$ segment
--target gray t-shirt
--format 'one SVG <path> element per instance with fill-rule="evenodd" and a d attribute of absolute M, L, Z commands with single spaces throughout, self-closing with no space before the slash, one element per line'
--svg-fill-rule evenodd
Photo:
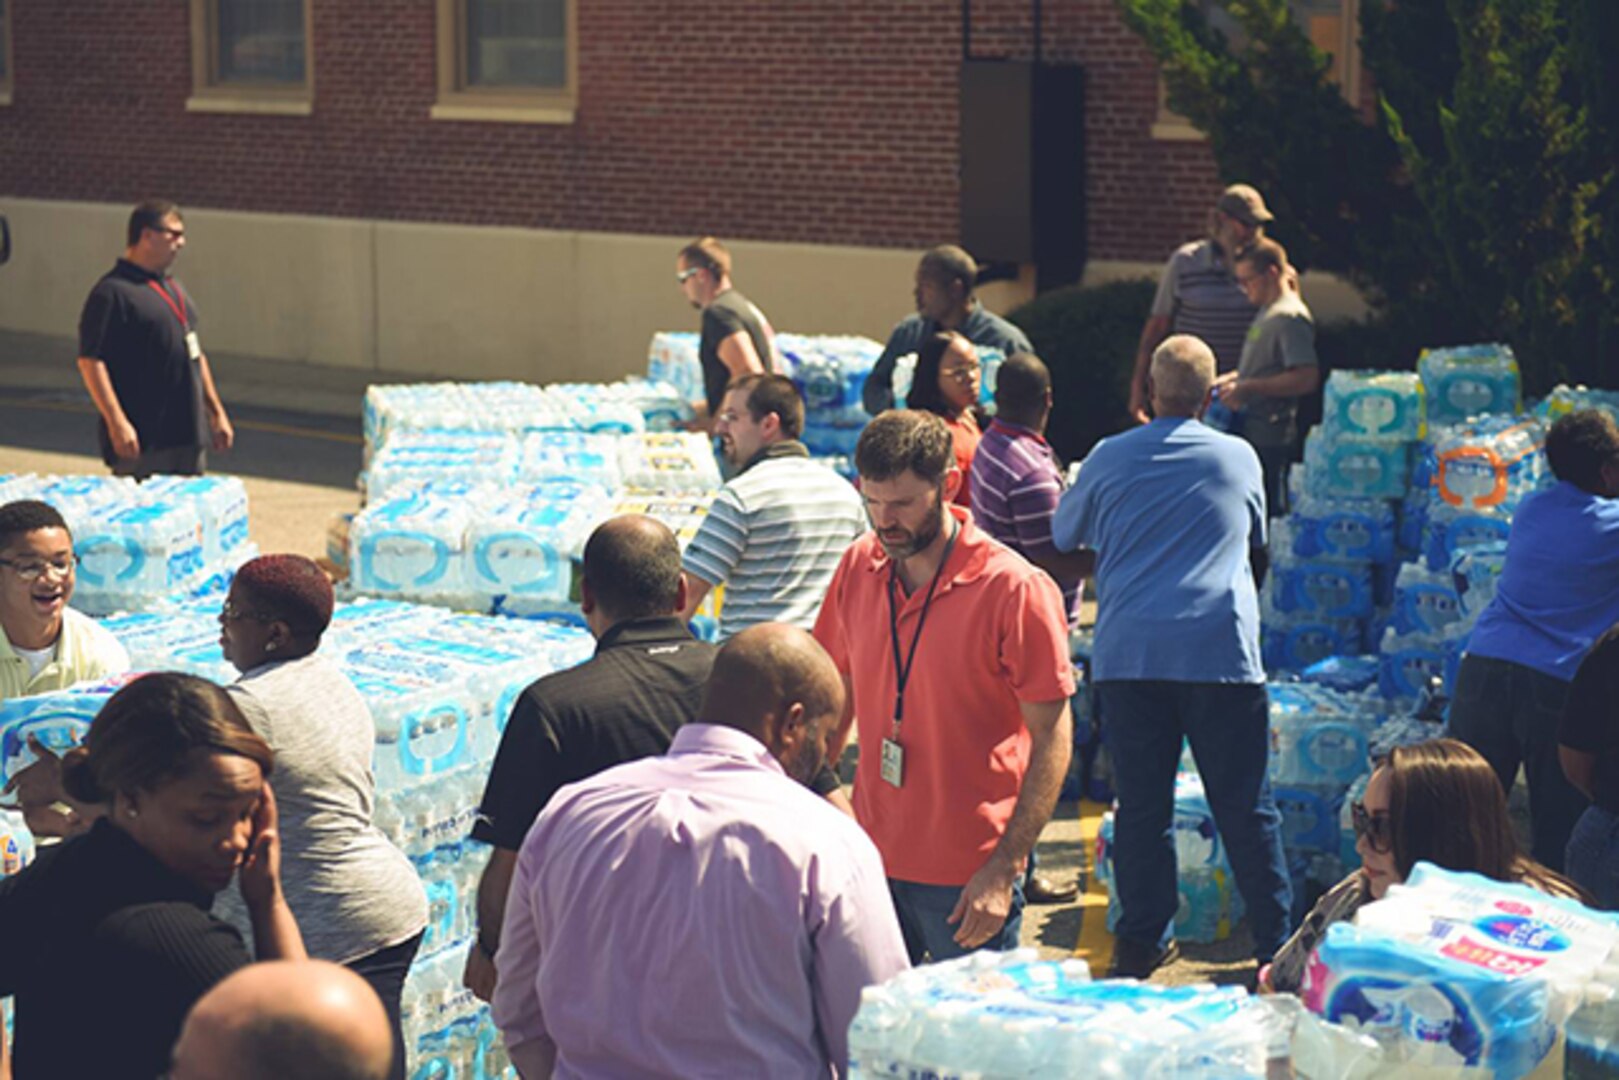
<path fill-rule="evenodd" d="M 1288 369 L 1304 366 L 1318 366 L 1313 319 L 1307 307 L 1296 293 L 1285 291 L 1276 301 L 1262 310 L 1247 333 L 1238 367 L 1239 377 L 1245 379 L 1279 374 Z M 1289 446 L 1296 438 L 1297 397 L 1256 397 L 1249 399 L 1243 406 L 1242 435 L 1256 447 Z"/>
<path fill-rule="evenodd" d="M 227 689 L 253 729 L 276 752 L 271 782 L 277 801 L 282 842 L 283 889 L 311 957 L 343 963 L 404 941 L 426 927 L 428 908 L 424 889 L 409 860 L 372 824 L 374 782 L 371 765 L 375 735 L 372 717 L 360 693 L 329 659 L 316 655 L 255 667 Z M 251 940 L 249 918 L 236 886 L 220 892 L 214 910 Z"/>

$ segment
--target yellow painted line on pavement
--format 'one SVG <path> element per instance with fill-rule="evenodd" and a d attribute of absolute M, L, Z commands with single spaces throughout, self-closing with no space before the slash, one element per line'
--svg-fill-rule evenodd
<path fill-rule="evenodd" d="M 1092 864 L 1085 893 L 1078 899 L 1081 910 L 1081 927 L 1074 955 L 1087 961 L 1094 976 L 1102 978 L 1111 962 L 1114 948 L 1114 937 L 1107 931 L 1106 920 L 1108 893 L 1101 883 L 1095 866 L 1096 842 L 1103 814 L 1109 809 L 1105 804 L 1083 799 L 1079 805 L 1081 844 Z"/>
<path fill-rule="evenodd" d="M 247 430 L 354 445 L 363 445 L 363 438 L 349 433 L 327 431 L 267 421 L 241 420 L 232 422 L 236 429 Z M 77 403 L 24 399 L 0 396 L 0 406 L 43 409 L 53 411 L 89 415 L 95 415 L 96 411 L 92 406 Z"/>

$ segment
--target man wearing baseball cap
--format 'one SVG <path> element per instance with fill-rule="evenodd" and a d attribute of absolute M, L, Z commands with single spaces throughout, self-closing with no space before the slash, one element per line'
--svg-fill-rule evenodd
<path fill-rule="evenodd" d="M 1235 256 L 1263 237 L 1265 225 L 1274 219 L 1258 190 L 1246 184 L 1233 184 L 1225 189 L 1210 212 L 1208 237 L 1185 244 L 1172 254 L 1161 277 L 1151 311 L 1140 337 L 1131 386 L 1130 413 L 1140 423 L 1149 420 L 1147 378 L 1149 359 L 1158 345 L 1172 334 L 1190 334 L 1206 342 L 1214 352 L 1221 374 L 1237 368 L 1246 335 L 1258 310 L 1238 285 L 1234 273 Z"/>

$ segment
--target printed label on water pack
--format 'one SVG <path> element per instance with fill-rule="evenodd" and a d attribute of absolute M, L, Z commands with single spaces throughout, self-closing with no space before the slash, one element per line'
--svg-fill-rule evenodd
<path fill-rule="evenodd" d="M 1531 973 L 1546 963 L 1546 958 L 1521 956 L 1507 952 L 1467 935 L 1443 945 L 1439 951 L 1442 955 L 1492 972 L 1511 977 L 1520 977 Z"/>
<path fill-rule="evenodd" d="M 1563 952 L 1569 948 L 1570 941 L 1568 937 L 1545 923 L 1524 915 L 1504 913 L 1500 915 L 1486 917 L 1475 923 L 1476 928 L 1505 945 L 1515 949 L 1547 953 Z"/>

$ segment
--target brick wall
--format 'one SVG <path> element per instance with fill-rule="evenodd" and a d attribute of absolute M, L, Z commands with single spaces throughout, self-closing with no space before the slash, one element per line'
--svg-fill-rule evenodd
<path fill-rule="evenodd" d="M 580 0 L 579 118 L 570 126 L 434 121 L 427 116 L 436 94 L 434 0 L 313 0 L 315 109 L 309 117 L 190 113 L 189 9 L 186 0 L 78 0 L 12 6 L 16 104 L 0 108 L 0 194 L 123 203 L 151 193 L 219 209 L 677 235 L 712 231 L 734 238 L 916 248 L 954 236 L 958 211 L 956 68 L 961 52 L 960 4 L 954 0 L 716 0 Z M 1198 232 L 1217 183 L 1206 145 L 1151 139 L 1157 89 L 1153 60 L 1118 19 L 1112 0 L 1049 0 L 1044 21 L 1044 55 L 1086 65 L 1091 257 L 1160 261 L 1176 243 Z M 974 55 L 1025 58 L 1032 52 L 1028 0 L 974 0 Z"/>

